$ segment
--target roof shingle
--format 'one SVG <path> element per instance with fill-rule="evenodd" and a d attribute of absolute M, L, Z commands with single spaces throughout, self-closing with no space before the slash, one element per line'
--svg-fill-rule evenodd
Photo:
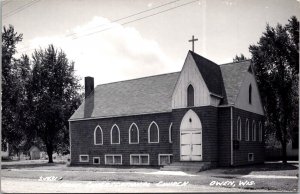
<path fill-rule="evenodd" d="M 94 92 L 89 95 L 75 112 L 70 119 L 71 120 L 87 118 L 95 118 L 119 116 L 142 114 L 164 112 L 169 112 L 172 110 L 171 103 L 172 95 L 175 85 L 180 73 L 178 72 L 159 75 L 112 83 L 99 85 L 95 88 Z"/>

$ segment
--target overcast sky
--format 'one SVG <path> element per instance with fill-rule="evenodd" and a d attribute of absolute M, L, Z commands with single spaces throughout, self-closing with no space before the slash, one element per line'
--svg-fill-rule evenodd
<path fill-rule="evenodd" d="M 300 18 L 300 0 L 29 0 L 18 0 L 16 1 L 4 1 L 2 7 L 2 25 L 12 24 L 16 31 L 23 34 L 24 39 L 18 46 L 19 54 L 24 53 L 31 54 L 35 48 L 45 48 L 48 44 L 53 44 L 64 51 L 69 59 L 75 62 L 76 74 L 82 78 L 86 76 L 93 76 L 97 84 L 177 71 L 180 71 L 187 53 L 192 47 L 188 40 L 194 35 L 199 39 L 195 44 L 195 52 L 219 64 L 230 62 L 235 55 L 242 53 L 250 58 L 249 45 L 257 43 L 268 22 L 273 27 L 278 23 L 285 24 L 293 14 Z M 134 14 L 135 16 L 127 17 Z"/>

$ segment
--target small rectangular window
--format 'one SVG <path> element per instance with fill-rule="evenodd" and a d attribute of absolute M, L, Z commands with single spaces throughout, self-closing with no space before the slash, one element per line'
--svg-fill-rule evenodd
<path fill-rule="evenodd" d="M 167 165 L 171 163 L 172 161 L 172 154 L 159 154 L 159 165 Z"/>
<path fill-rule="evenodd" d="M 100 157 L 93 157 L 93 164 L 100 164 Z"/>
<path fill-rule="evenodd" d="M 254 161 L 254 154 L 252 153 L 248 153 L 248 159 L 249 163 L 250 161 Z"/>
<path fill-rule="evenodd" d="M 131 154 L 130 157 L 130 164 L 133 165 L 149 165 L 149 154 Z"/>
<path fill-rule="evenodd" d="M 80 156 L 79 160 L 80 158 L 80 162 L 89 162 L 89 156 L 87 155 L 80 155 L 79 158 Z"/>
<path fill-rule="evenodd" d="M 105 155 L 105 164 L 110 165 L 121 165 L 122 163 L 122 155 L 118 154 L 116 155 Z"/>

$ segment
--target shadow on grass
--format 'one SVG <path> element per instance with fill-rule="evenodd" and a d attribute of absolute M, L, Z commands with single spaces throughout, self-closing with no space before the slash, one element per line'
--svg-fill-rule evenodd
<path fill-rule="evenodd" d="M 224 168 L 224 174 L 228 174 L 235 175 L 233 174 L 245 175 L 249 174 L 253 171 L 280 171 L 293 170 L 297 170 L 298 168 L 295 164 L 287 163 L 289 164 L 275 163 L 267 163 L 263 164 L 260 164 L 243 166 L 239 167 L 229 167 L 225 169 Z"/>
<path fill-rule="evenodd" d="M 14 169 L 29 168 L 33 168 L 47 166 L 55 166 L 59 165 L 66 164 L 66 162 L 57 162 L 51 163 L 46 162 L 42 163 L 37 163 L 21 164 L 3 164 L 2 162 L 1 169 Z"/>

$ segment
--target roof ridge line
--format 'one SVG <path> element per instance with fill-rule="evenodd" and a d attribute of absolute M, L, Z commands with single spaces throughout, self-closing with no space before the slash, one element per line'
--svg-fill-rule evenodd
<path fill-rule="evenodd" d="M 234 62 L 230 62 L 222 64 L 220 64 L 220 66 L 225 65 L 233 64 L 247 61 L 251 61 L 251 59 L 247 59 L 243 60 Z"/>
<path fill-rule="evenodd" d="M 197 53 L 190 50 L 188 51 L 191 52 L 191 53 L 199 56 L 200 57 L 201 57 L 206 60 L 210 62 L 216 64 L 214 65 L 221 66 L 219 64 L 201 55 Z"/>
<path fill-rule="evenodd" d="M 170 74 L 180 73 L 182 71 L 176 71 L 178 72 L 173 72 L 160 74 L 148 76 L 136 78 L 124 80 L 112 82 L 95 85 L 97 86 L 95 87 L 99 86 L 111 84 L 123 82 L 136 80 L 141 79 L 149 78 L 152 77 L 161 76 L 165 75 Z"/>

